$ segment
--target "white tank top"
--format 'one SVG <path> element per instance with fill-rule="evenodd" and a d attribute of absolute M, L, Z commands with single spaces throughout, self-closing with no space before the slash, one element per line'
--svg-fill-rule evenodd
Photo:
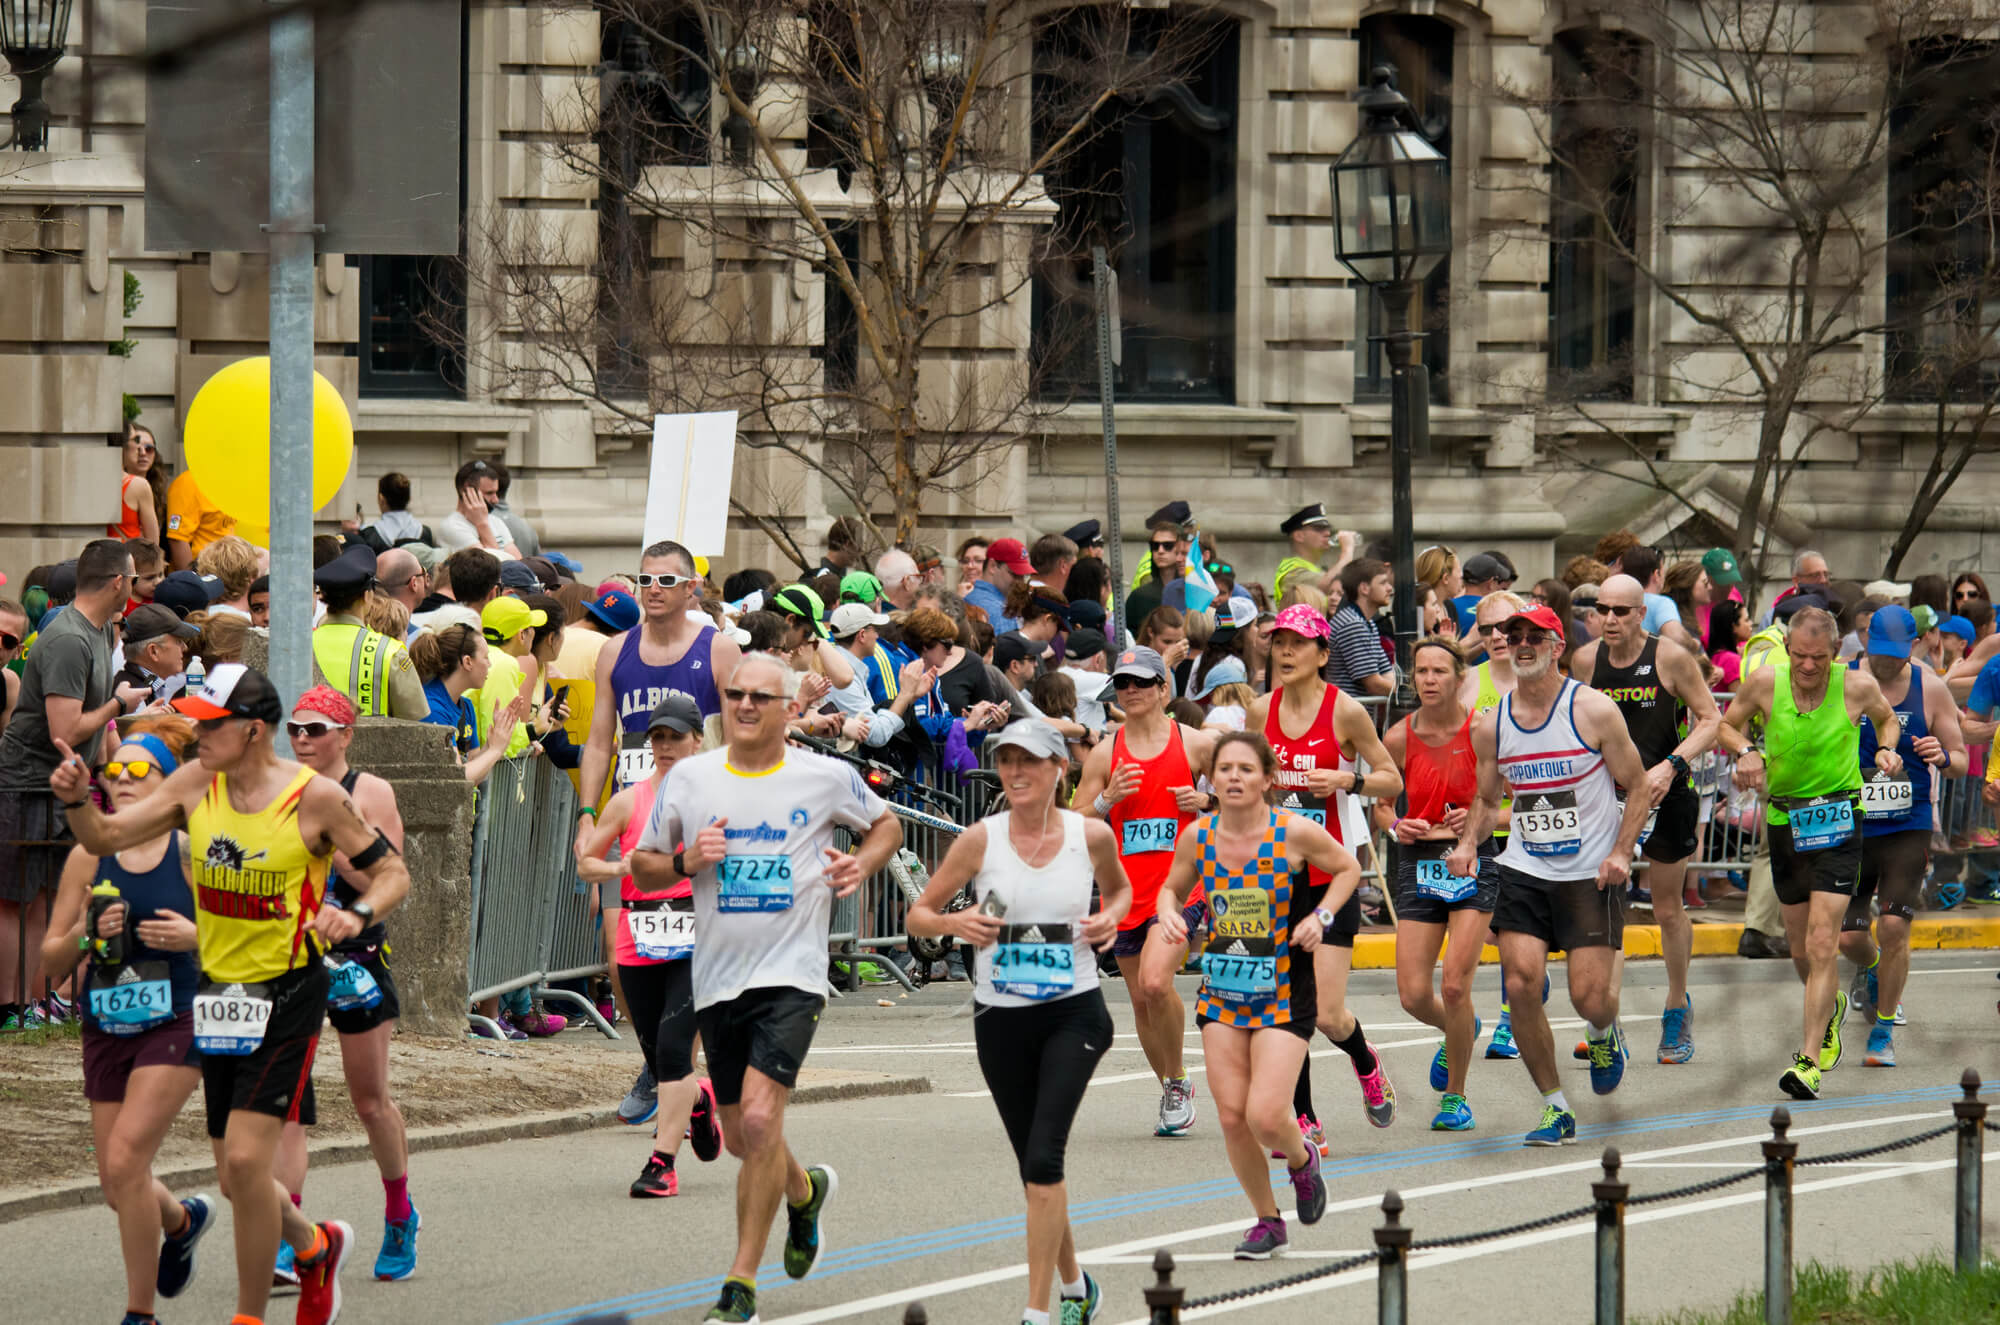
<path fill-rule="evenodd" d="M 1091 910 L 1094 873 L 1085 843 L 1085 820 L 1075 812 L 1059 809 L 1053 812 L 1063 827 L 1062 844 L 1051 861 L 1037 869 L 1029 866 L 1010 845 L 1010 813 L 1003 811 L 983 819 L 987 832 L 986 852 L 972 886 L 976 905 L 995 894 L 1005 907 L 1002 942 L 975 950 L 976 1001 L 987 1006 L 1025 1007 L 1097 989 L 1099 978 L 1095 952 L 1082 940 L 1081 925 Z M 1072 941 L 1059 947 L 1037 930 L 1041 926 L 1069 926 Z"/>
<path fill-rule="evenodd" d="M 1512 787 L 1512 822 L 1499 863 L 1537 878 L 1555 880 L 1593 879 L 1615 842 L 1621 815 L 1613 782 L 1600 752 L 1588 746 L 1578 733 L 1573 718 L 1578 683 L 1566 678 L 1546 720 L 1535 729 L 1524 729 L 1514 721 L 1512 693 L 1499 701 L 1496 725 L 1496 750 L 1500 774 Z"/>

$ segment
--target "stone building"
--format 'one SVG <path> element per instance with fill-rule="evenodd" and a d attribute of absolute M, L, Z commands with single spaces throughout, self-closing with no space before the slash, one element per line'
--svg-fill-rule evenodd
<path fill-rule="evenodd" d="M 1389 526 L 1387 367 L 1370 339 L 1371 299 L 1334 262 L 1327 168 L 1358 129 L 1353 97 L 1369 66 L 1392 64 L 1424 127 L 1451 158 L 1457 245 L 1424 290 L 1433 446 L 1415 481 L 1418 542 L 1507 549 L 1529 576 L 1621 525 L 1659 543 L 1704 548 L 1733 527 L 1757 444 L 1756 413 L 1723 390 L 1742 374 L 1643 280 L 1584 258 L 1588 235 L 1551 217 L 1550 120 L 1508 103 L 1508 92 L 1544 96 L 1610 5 L 1444 0 L 1220 0 L 1208 10 L 1224 29 L 1175 112 L 1135 119 L 1113 136 L 1126 229 L 1117 259 L 1127 308 L 1172 311 L 1172 326 L 1126 314 L 1117 408 L 1127 562 L 1143 550 L 1142 516 L 1169 498 L 1187 498 L 1246 578 L 1264 578 L 1282 553 L 1276 524 L 1291 509 L 1322 499 L 1339 524 L 1378 534 Z M 91 0 L 79 7 L 45 94 L 54 114 L 47 152 L 0 152 L 0 506 L 0 566 L 19 571 L 94 532 L 114 513 L 121 397 L 134 397 L 170 465 L 179 458 L 178 421 L 207 373 L 258 346 L 267 322 L 263 259 L 256 254 L 151 252 L 144 248 L 144 0 Z M 355 477 L 320 518 L 372 507 L 374 476 L 398 468 L 417 480 L 416 513 L 433 523 L 452 508 L 451 474 L 466 458 L 503 455 L 516 476 L 512 505 L 543 529 L 543 542 L 602 570 L 631 566 L 644 510 L 645 451 L 573 396 L 524 386 L 484 356 L 442 353 L 422 331 L 440 319 L 526 356 L 477 242 L 455 307 L 434 259 L 333 254 L 320 261 L 318 364 L 346 396 L 358 427 Z M 464 0 L 463 174 L 467 215 L 505 215 L 555 234 L 579 279 L 598 259 L 600 190 L 552 155 L 622 58 L 591 9 Z M 1823 547 L 1840 575 L 1876 575 L 1928 454 L 1928 410 L 1893 398 L 1806 441 L 1768 551 L 1771 571 L 1802 545 Z M 1081 397 L 1037 420 L 985 483 L 926 512 L 925 539 L 947 546 L 966 532 L 1039 534 L 1103 511 L 1104 485 L 1097 405 Z M 1633 243 L 1670 270 L 1689 246 L 1746 224 L 1721 203 L 1686 203 L 1687 161 L 1623 160 Z M 1982 564 L 1994 468 L 1976 459 L 1902 566 L 1903 575 Z M 814 548 L 839 505 L 774 452 L 739 459 L 740 488 Z M 1037 352 L 1026 325 L 1063 314 L 1040 284 L 996 311 L 986 352 L 1019 361 Z M 1832 407 L 1899 351 L 1895 334 L 1868 333 L 1836 356 L 1861 369 L 1821 380 L 1806 394 Z M 1814 37 L 1821 54 L 1868 59 L 1877 9 L 1840 10 Z M 1879 247 L 1859 319 L 1881 321 L 1894 301 L 1895 253 Z M 1865 227 L 1889 221 L 1911 180 L 1888 170 L 1858 206 Z M 1546 392 L 1552 376 L 1611 368 L 1582 413 Z M 739 519 L 723 562 L 780 565 L 766 536 Z M 789 295 L 819 313 L 832 304 L 813 275 Z M 721 164 L 689 169 L 687 187 L 717 187 Z M 805 124 L 779 121 L 771 132 L 805 137 Z M 1679 495 L 1643 481 L 1649 464 Z M 1632 445 L 1604 438 L 1610 421 Z"/>

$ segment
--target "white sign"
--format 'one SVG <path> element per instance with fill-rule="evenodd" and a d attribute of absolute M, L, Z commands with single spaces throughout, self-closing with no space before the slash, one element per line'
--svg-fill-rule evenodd
<path fill-rule="evenodd" d="M 736 410 L 709 413 L 656 416 L 642 547 L 670 538 L 699 556 L 719 557 L 725 552 L 737 419 Z"/>

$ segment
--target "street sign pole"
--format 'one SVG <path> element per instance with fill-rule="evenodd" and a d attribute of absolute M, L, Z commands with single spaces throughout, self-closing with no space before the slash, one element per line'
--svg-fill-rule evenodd
<path fill-rule="evenodd" d="M 1113 334 L 1116 295 L 1115 276 L 1108 265 L 1104 247 L 1093 247 L 1093 284 L 1096 302 L 1101 421 L 1104 441 L 1107 490 L 1107 513 L 1106 546 L 1113 599 L 1110 642 L 1114 651 L 1123 647 L 1126 591 L 1122 567 L 1122 545 L 1114 406 L 1114 370 L 1121 348 Z"/>

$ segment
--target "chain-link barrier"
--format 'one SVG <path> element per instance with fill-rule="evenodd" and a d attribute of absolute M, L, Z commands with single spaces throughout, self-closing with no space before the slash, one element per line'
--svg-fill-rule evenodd
<path fill-rule="evenodd" d="M 1627 1207 L 1664 1203 L 1725 1189 L 1755 1177 L 1768 1176 L 1774 1166 L 1768 1163 L 1667 1191 L 1628 1197 L 1625 1202 Z"/>
<path fill-rule="evenodd" d="M 1593 1214 L 1599 1209 L 1600 1202 L 1593 1202 L 1541 1218 L 1480 1232 L 1437 1238 L 1415 1240 L 1409 1245 L 1412 1251 L 1441 1250 L 1503 1239 L 1555 1226 Z"/>
<path fill-rule="evenodd" d="M 1241 1300 L 1348 1272 L 1375 1262 L 1379 1255 L 1371 1251 L 1302 1271 L 1268 1283 L 1219 1293 L 1185 1302 L 1182 1309 L 1188 1310 Z"/>
<path fill-rule="evenodd" d="M 1909 1148 L 1957 1132 L 1957 1124 L 1953 1123 L 1922 1133 L 1879 1145 L 1823 1156 L 1795 1159 L 1794 1167 L 1826 1166 L 1852 1162 Z"/>

